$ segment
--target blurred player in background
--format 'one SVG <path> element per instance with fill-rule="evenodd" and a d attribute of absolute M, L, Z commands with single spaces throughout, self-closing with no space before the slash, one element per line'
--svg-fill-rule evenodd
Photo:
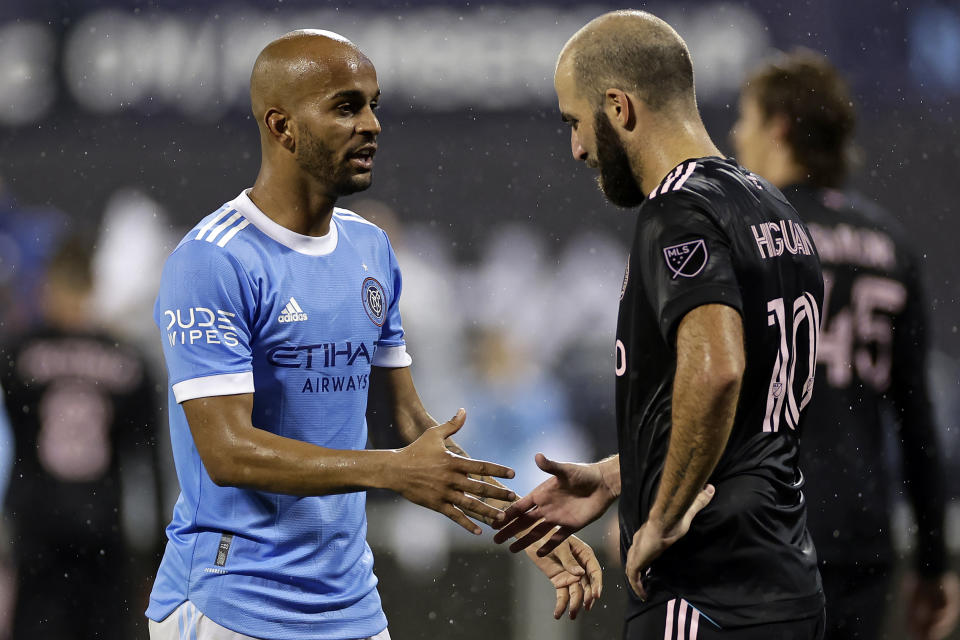
<path fill-rule="evenodd" d="M 599 171 L 600 186 L 612 203 L 638 208 L 636 232 L 623 285 L 616 345 L 616 379 L 619 456 L 591 464 L 556 463 L 538 455 L 538 465 L 553 476 L 507 510 L 507 519 L 518 518 L 499 532 L 496 540 L 543 520 L 510 548 L 516 549 L 556 528 L 554 542 L 598 518 L 616 498 L 620 498 L 621 550 L 631 588 L 624 639 L 814 639 L 824 632 L 824 604 L 813 545 L 806 528 L 797 452 L 805 405 L 811 397 L 822 285 L 819 263 L 805 227 L 778 189 L 721 155 L 704 128 L 696 105 L 691 58 L 684 42 L 670 26 L 650 14 L 630 11 L 606 14 L 586 25 L 567 42 L 557 62 L 555 82 L 562 118 L 570 125 L 573 156 Z M 782 229 L 790 244 L 778 251 L 766 235 Z"/>
<path fill-rule="evenodd" d="M 142 570 L 142 561 L 125 541 L 122 529 L 122 467 L 151 463 L 155 480 L 156 516 L 160 519 L 159 473 L 155 459 L 157 404 L 145 357 L 99 329 L 96 311 L 91 304 L 92 281 L 89 245 L 71 238 L 53 255 L 42 291 L 42 323 L 2 351 L 0 375 L 12 421 L 15 459 L 5 507 L 12 521 L 13 552 L 18 584 L 13 638 L 130 638 L 130 612 L 143 606 L 133 572 Z"/>
<path fill-rule="evenodd" d="M 817 389 L 804 435 L 800 466 L 806 475 L 810 530 L 816 543 L 828 606 L 828 639 L 878 639 L 892 589 L 891 580 L 895 560 L 890 534 L 891 470 L 885 454 L 882 413 L 889 407 L 895 420 L 906 491 L 918 522 L 914 570 L 906 589 L 908 623 L 914 638 L 943 638 L 955 624 L 959 597 L 956 575 L 949 571 L 943 531 L 945 495 L 927 382 L 927 334 L 919 258 L 902 229 L 890 215 L 855 192 L 843 190 L 856 115 L 845 83 L 827 60 L 810 52 L 797 52 L 760 68 L 747 79 L 742 92 L 739 117 L 733 135 L 738 160 L 782 189 L 811 230 L 822 261 L 825 287 L 824 308 L 819 347 Z"/>
<path fill-rule="evenodd" d="M 257 57 L 251 79 L 252 110 L 261 133 L 262 164 L 254 186 L 199 222 L 167 260 L 155 310 L 169 373 L 171 434 L 181 493 L 167 532 L 169 540 L 147 612 L 152 640 L 194 637 L 200 640 L 253 637 L 268 640 L 389 638 L 366 534 L 365 489 L 384 488 L 441 513 L 474 534 L 482 531 L 467 515 L 493 523 L 503 512 L 482 500 L 512 500 L 512 491 L 474 476 L 511 477 L 511 469 L 466 457 L 448 438 L 464 425 L 464 411 L 439 427 L 423 407 L 412 382 L 399 311 L 401 275 L 391 246 L 383 230 L 357 215 L 334 206 L 337 198 L 369 188 L 380 125 L 375 113 L 380 93 L 373 63 L 351 43 L 333 32 L 295 31 L 272 42 Z M 576 540 L 575 547 L 536 562 L 556 585 L 558 601 L 578 609 L 593 596 L 588 580 L 600 571 L 590 548 Z M 398 450 L 365 450 L 368 387 L 388 397 L 394 426 L 409 446 Z"/>

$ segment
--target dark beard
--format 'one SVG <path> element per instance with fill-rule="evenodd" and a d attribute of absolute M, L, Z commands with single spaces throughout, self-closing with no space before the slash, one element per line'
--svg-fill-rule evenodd
<path fill-rule="evenodd" d="M 646 199 L 634 176 L 626 150 L 603 109 L 598 109 L 595 114 L 594 125 L 597 159 L 600 173 L 598 183 L 602 191 L 613 204 L 621 207 L 630 208 L 638 206 Z"/>
<path fill-rule="evenodd" d="M 329 185 L 333 196 L 337 197 L 349 195 L 369 188 L 372 181 L 372 176 L 370 172 L 358 174 L 352 172 L 348 163 L 343 163 L 338 166 L 335 157 L 335 152 L 321 140 L 304 130 L 298 143 L 297 158 L 299 165 L 310 175 L 319 182 Z"/>

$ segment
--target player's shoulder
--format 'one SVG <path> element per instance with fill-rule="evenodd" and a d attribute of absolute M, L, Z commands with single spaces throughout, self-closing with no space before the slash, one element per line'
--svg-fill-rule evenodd
<path fill-rule="evenodd" d="M 897 219 L 886 209 L 860 192 L 853 190 L 844 190 L 841 194 L 846 201 L 848 210 L 850 214 L 875 229 L 884 231 L 897 240 L 905 239 L 908 235 L 905 229 Z"/>
<path fill-rule="evenodd" d="M 167 265 L 192 265 L 197 268 L 206 268 L 217 265 L 244 264 L 244 254 L 250 251 L 250 238 L 253 228 L 250 219 L 235 200 L 231 200 L 201 219 L 185 234 L 167 260 Z"/>
<path fill-rule="evenodd" d="M 798 207 L 802 216 L 807 215 L 812 230 L 817 237 L 818 246 L 823 245 L 822 257 L 829 259 L 834 249 L 845 248 L 840 255 L 848 255 L 850 246 L 856 248 L 858 252 L 867 254 L 871 261 L 883 265 L 916 263 L 919 259 L 919 252 L 907 230 L 898 219 L 878 203 L 859 192 L 850 189 L 844 190 L 807 188 L 807 197 L 816 201 L 808 207 Z"/>
<path fill-rule="evenodd" d="M 333 213 L 333 218 L 341 228 L 349 233 L 381 239 L 387 238 L 384 230 L 373 222 L 350 210 L 339 207 L 335 207 Z"/>
<path fill-rule="evenodd" d="M 784 195 L 763 178 L 743 168 L 733 158 L 719 157 L 705 157 L 685 161 L 674 168 L 649 195 L 647 202 L 657 209 L 694 208 L 716 216 L 722 215 L 729 205 L 737 207 L 743 204 L 752 204 L 764 198 L 773 198 L 785 206 L 789 205 Z"/>

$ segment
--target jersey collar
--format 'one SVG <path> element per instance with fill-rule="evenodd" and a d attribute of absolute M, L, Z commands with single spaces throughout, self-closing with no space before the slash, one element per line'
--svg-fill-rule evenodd
<path fill-rule="evenodd" d="M 249 188 L 239 194 L 231 204 L 258 229 L 272 239 L 290 249 L 302 254 L 314 256 L 322 256 L 330 254 L 336 249 L 338 242 L 338 226 L 332 217 L 328 233 L 323 236 L 308 236 L 297 233 L 275 222 L 259 209 L 248 196 Z"/>

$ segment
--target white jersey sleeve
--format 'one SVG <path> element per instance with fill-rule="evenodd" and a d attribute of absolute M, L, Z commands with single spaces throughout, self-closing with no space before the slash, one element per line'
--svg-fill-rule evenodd
<path fill-rule="evenodd" d="M 228 252 L 212 243 L 187 240 L 166 261 L 153 317 L 163 335 L 163 348 L 172 390 L 178 404 L 194 398 L 255 392 L 250 339 L 251 319 L 256 300 L 253 287 L 239 262 Z"/>

